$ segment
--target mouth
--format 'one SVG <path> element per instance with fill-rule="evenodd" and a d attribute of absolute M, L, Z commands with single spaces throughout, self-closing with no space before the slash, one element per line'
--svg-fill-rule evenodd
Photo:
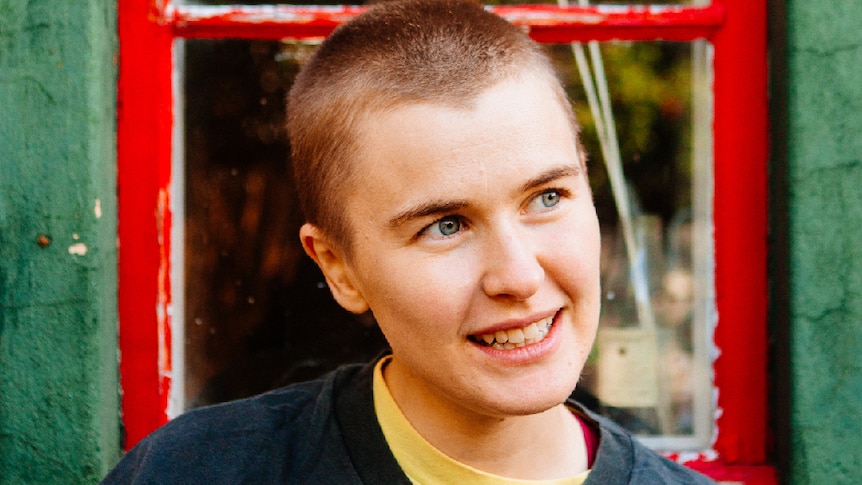
<path fill-rule="evenodd" d="M 472 341 L 478 344 L 500 350 L 509 350 L 522 347 L 540 342 L 547 336 L 554 321 L 555 315 L 532 323 L 523 327 L 513 329 L 496 331 L 492 333 L 471 335 L 467 338 Z"/>

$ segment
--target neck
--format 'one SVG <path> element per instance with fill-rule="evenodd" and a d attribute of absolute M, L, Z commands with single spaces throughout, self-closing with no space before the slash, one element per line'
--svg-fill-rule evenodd
<path fill-rule="evenodd" d="M 384 378 L 396 403 L 418 433 L 437 449 L 455 460 L 485 472 L 516 479 L 534 480 L 563 478 L 576 475 L 588 469 L 586 447 L 580 424 L 564 404 L 559 404 L 538 413 L 512 416 L 494 416 L 468 410 L 433 393 L 426 393 L 405 381 L 397 367 L 389 365 L 384 373 Z"/>

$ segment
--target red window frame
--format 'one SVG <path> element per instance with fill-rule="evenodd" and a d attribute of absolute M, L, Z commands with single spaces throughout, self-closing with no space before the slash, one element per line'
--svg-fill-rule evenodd
<path fill-rule="evenodd" d="M 595 40 L 665 40 L 688 41 L 706 37 L 713 45 L 714 228 L 716 305 L 719 317 L 713 339 L 719 354 L 713 364 L 718 411 L 713 449 L 701 453 L 669 455 L 720 480 L 750 484 L 777 484 L 774 468 L 768 464 L 767 331 L 767 45 L 765 0 L 716 0 L 704 7 L 609 7 L 495 6 L 491 10 L 527 28 L 536 41 L 562 43 Z M 335 26 L 362 11 L 364 7 L 229 7 L 212 16 L 212 10 L 174 5 L 168 0 L 119 0 L 120 60 L 118 90 L 118 124 L 120 365 L 126 449 L 167 420 L 168 397 L 172 381 L 171 330 L 171 211 L 173 103 L 173 40 L 181 38 L 313 39 L 325 37 Z"/>

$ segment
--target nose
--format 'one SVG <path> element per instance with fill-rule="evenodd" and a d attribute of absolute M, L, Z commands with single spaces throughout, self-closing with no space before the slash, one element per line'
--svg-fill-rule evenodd
<path fill-rule="evenodd" d="M 515 228 L 505 228 L 490 236 L 484 249 L 485 270 L 482 280 L 482 288 L 486 295 L 496 298 L 509 298 L 519 301 L 526 300 L 537 292 L 545 277 L 545 271 L 540 262 L 536 248 L 526 229 L 520 231 Z"/>

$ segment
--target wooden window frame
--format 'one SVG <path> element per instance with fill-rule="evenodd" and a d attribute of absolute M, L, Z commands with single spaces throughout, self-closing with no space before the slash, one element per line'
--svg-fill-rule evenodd
<path fill-rule="evenodd" d="M 767 311 L 767 163 L 768 149 L 766 0 L 715 0 L 707 6 L 623 7 L 490 6 L 491 10 L 524 27 L 536 41 L 562 43 L 596 40 L 655 40 L 690 41 L 703 37 L 713 44 L 713 110 L 715 292 L 718 319 L 713 338 L 718 355 L 713 364 L 717 408 L 712 449 L 694 453 L 666 453 L 671 457 L 724 482 L 752 484 L 777 484 L 775 469 L 768 462 Z M 118 89 L 118 125 L 120 366 L 125 447 L 129 448 L 167 420 L 173 368 L 171 344 L 171 260 L 173 212 L 171 204 L 174 109 L 174 40 L 183 38 L 322 39 L 339 24 L 362 11 L 364 7 L 295 7 L 291 6 L 199 7 L 172 4 L 169 0 L 119 0 L 120 59 Z"/>

